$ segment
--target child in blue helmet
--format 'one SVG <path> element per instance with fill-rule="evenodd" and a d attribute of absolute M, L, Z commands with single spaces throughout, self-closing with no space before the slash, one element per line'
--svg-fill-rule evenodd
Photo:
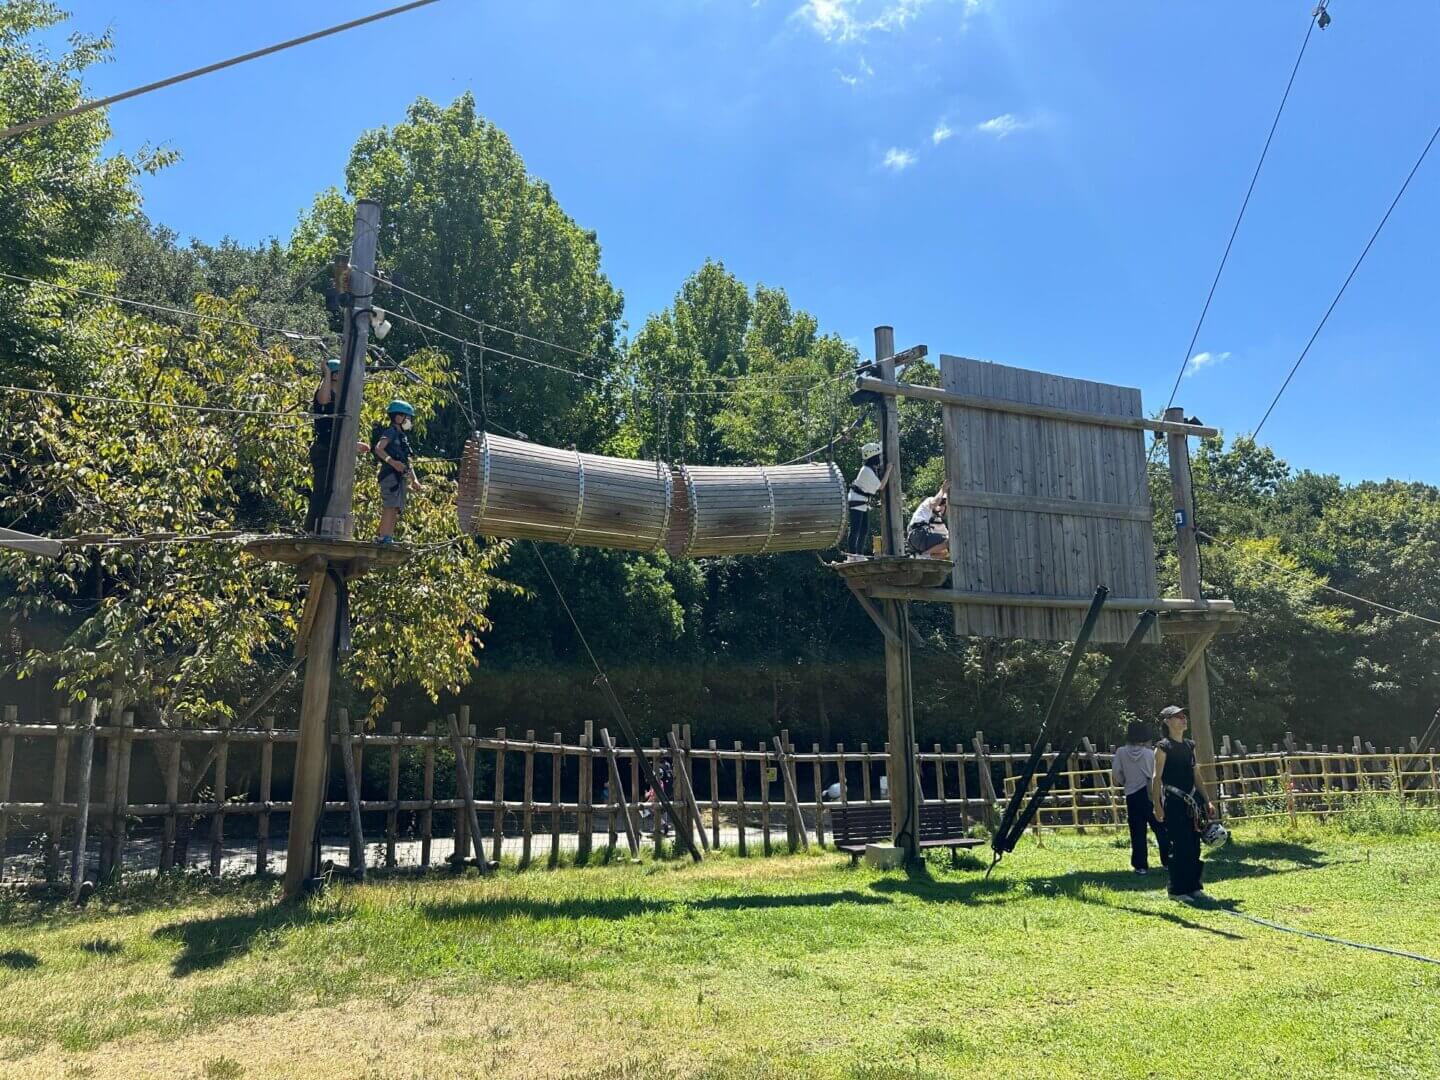
<path fill-rule="evenodd" d="M 417 490 L 424 490 L 409 466 L 411 450 L 407 435 L 413 426 L 414 408 L 407 402 L 397 399 L 390 402 L 386 409 L 389 425 L 376 440 L 373 451 L 380 464 L 379 481 L 382 504 L 381 517 L 377 540 L 381 544 L 393 543 L 395 528 L 406 501 L 408 488 L 412 486 Z"/>

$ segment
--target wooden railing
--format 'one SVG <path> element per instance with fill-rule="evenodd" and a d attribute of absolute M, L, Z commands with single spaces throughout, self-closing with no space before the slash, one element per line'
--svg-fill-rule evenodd
<path fill-rule="evenodd" d="M 264 721 L 253 727 L 145 728 L 123 713 L 102 724 L 93 704 L 78 717 L 66 710 L 53 722 L 21 722 L 14 707 L 5 707 L 0 725 L 0 879 L 61 878 L 74 859 L 79 822 L 87 822 L 86 857 L 104 881 L 131 870 L 206 865 L 210 872 L 269 873 L 274 869 L 274 835 L 292 804 L 274 795 L 287 789 L 298 733 Z M 612 792 L 607 749 L 591 724 L 572 742 L 531 732 L 480 736 L 463 708 L 457 716 L 429 722 L 424 732 L 364 731 L 339 711 L 331 744 L 333 784 L 346 795 L 323 806 L 337 832 L 348 840 L 351 864 L 425 869 L 470 849 L 467 803 L 456 777 L 449 724 L 458 723 L 486 854 L 529 867 L 540 857 L 553 866 L 566 851 L 585 862 L 600 848 L 608 859 L 623 841 L 625 817 L 649 819 L 657 852 L 663 845 L 642 787 L 635 749 L 614 748 L 620 790 Z M 676 765 L 675 810 L 715 847 L 729 847 L 741 855 L 827 841 L 826 804 L 884 804 L 886 746 L 798 750 L 785 734 L 750 744 L 694 746 L 687 724 L 640 751 L 653 760 L 668 756 Z M 1395 791 L 1407 805 L 1436 805 L 1440 756 L 1417 747 L 1379 752 L 1355 739 L 1353 752 L 1275 747 L 1257 752 L 1227 738 L 1216 767 L 1227 813 L 1248 817 L 1339 813 L 1356 792 Z M 978 732 L 968 746 L 915 748 L 923 800 L 959 805 L 969 820 L 993 823 L 1031 749 L 989 745 Z M 1123 821 L 1123 801 L 1109 783 L 1110 756 L 1085 740 L 1041 810 L 1040 827 L 1115 826 Z M 384 764 L 367 777 L 363 762 L 378 754 Z M 359 779 L 354 789 L 340 779 L 348 773 Z M 347 752 L 354 770 L 337 767 Z"/>

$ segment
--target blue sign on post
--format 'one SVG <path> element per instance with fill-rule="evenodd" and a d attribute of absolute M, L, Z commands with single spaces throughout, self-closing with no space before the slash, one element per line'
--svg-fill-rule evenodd
<path fill-rule="evenodd" d="M 1184 509 L 1176 509 L 1174 512 L 1174 520 L 1176 529 L 1183 529 L 1186 525 L 1186 513 Z"/>

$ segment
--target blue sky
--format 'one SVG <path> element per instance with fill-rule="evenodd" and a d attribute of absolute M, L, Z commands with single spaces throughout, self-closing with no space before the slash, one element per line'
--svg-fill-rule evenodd
<path fill-rule="evenodd" d="M 340 183 L 349 148 L 361 130 L 397 121 L 416 95 L 446 101 L 467 88 L 581 225 L 598 230 L 608 273 L 625 294 L 632 333 L 707 256 L 721 259 L 745 280 L 782 286 L 829 329 L 868 348 L 873 324 L 893 323 L 899 343 L 1142 387 L 1148 410 L 1164 405 L 1308 21 L 1313 0 L 1186 3 L 1030 0 L 646 0 L 605 2 L 447 0 L 431 8 L 116 106 L 110 114 L 119 148 L 159 142 L 182 151 L 183 163 L 143 183 L 148 214 L 187 236 L 284 237 L 317 190 Z M 1315 33 L 1204 330 L 1176 403 L 1231 432 L 1252 429 L 1440 118 L 1440 24 L 1432 2 L 1332 0 L 1333 25 Z M 1262 435 L 1293 465 L 1359 478 L 1440 479 L 1437 439 L 1440 150 L 1423 167 Z M 324 5 L 252 0 L 240 15 L 206 4 L 71 0 L 75 28 L 115 30 L 116 60 L 91 74 L 92 91 L 108 93 L 379 8 L 383 2 Z"/>

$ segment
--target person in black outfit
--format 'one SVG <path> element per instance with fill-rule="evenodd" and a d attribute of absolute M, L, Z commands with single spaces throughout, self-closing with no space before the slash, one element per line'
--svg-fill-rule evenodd
<path fill-rule="evenodd" d="M 314 427 L 314 437 L 309 450 L 309 456 L 312 472 L 312 483 L 306 520 L 305 532 L 316 533 L 324 513 L 327 494 L 331 443 L 335 430 L 335 422 L 340 389 L 341 361 L 331 357 L 323 365 L 321 379 L 312 397 L 311 410 Z M 356 449 L 358 454 L 366 454 L 370 449 L 365 441 L 357 441 Z"/>
<path fill-rule="evenodd" d="M 1200 827 L 1209 801 L 1197 775 L 1194 743 L 1184 737 L 1189 721 L 1184 709 L 1170 705 L 1159 714 L 1167 736 L 1156 747 L 1155 770 L 1150 790 L 1154 815 L 1164 828 L 1170 847 L 1168 867 L 1170 878 L 1168 891 L 1172 897 L 1203 900 Z"/>

